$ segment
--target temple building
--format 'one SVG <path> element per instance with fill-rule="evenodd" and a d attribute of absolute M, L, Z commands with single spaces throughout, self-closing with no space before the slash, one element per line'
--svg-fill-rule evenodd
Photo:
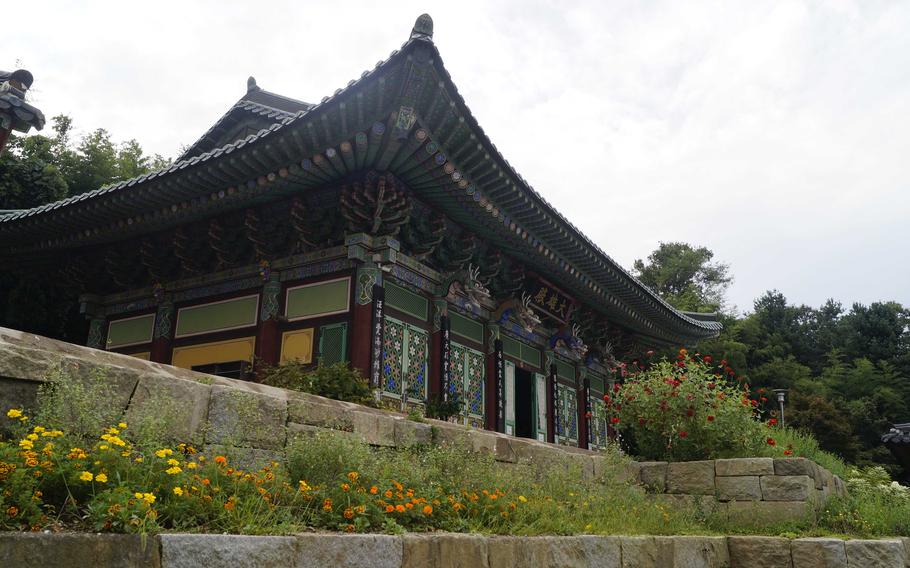
<path fill-rule="evenodd" d="M 457 396 L 462 403 L 461 422 L 514 435 L 584 447 L 604 446 L 608 432 L 602 398 L 610 387 L 614 362 L 655 346 L 692 344 L 717 334 L 721 325 L 710 316 L 678 312 L 628 273 L 562 216 L 507 163 L 466 106 L 433 43 L 433 20 L 423 14 L 400 50 L 315 105 L 266 91 L 249 79 L 246 93 L 169 168 L 29 210 L 0 215 L 0 259 L 67 283 L 90 322 L 88 345 L 200 371 L 255 380 L 255 367 L 295 360 L 308 364 L 349 361 L 388 402 L 406 409 L 437 396 Z"/>

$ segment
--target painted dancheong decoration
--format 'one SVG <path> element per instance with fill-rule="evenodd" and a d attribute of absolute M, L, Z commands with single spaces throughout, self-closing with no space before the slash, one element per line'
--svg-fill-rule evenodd
<path fill-rule="evenodd" d="M 689 345 L 718 334 L 720 323 L 676 311 L 624 270 L 551 206 L 500 154 L 463 101 L 433 41 L 433 19 L 421 15 L 401 49 L 316 104 L 268 91 L 250 77 L 239 100 L 168 168 L 29 210 L 0 213 L 0 259 L 6 267 L 64 281 L 90 322 L 89 345 L 223 375 L 256 380 L 256 365 L 296 360 L 307 364 L 348 362 L 368 377 L 381 401 L 406 411 L 423 405 L 444 388 L 464 402 L 462 412 L 451 419 L 490 429 L 507 427 L 509 433 L 583 446 L 604 444 L 607 430 L 600 400 L 617 376 L 616 361 L 635 356 L 640 349 L 664 345 Z M 40 114 L 32 113 L 32 126 L 41 126 Z"/>

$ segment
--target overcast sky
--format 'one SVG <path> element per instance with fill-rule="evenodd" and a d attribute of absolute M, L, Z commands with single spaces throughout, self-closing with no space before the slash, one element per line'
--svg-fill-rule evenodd
<path fill-rule="evenodd" d="M 893 300 L 910 303 L 910 3 L 863 2 L 477 2 L 462 1 L 432 6 L 436 43 L 461 94 L 499 150 L 535 188 L 626 268 L 667 240 L 706 246 L 733 269 L 730 301 L 746 312 L 765 290 L 779 288 L 791 301 L 819 306 L 829 296 L 845 303 Z M 175 158 L 180 147 L 195 140 L 245 92 L 246 77 L 253 74 L 262 88 L 315 103 L 387 56 L 407 39 L 415 18 L 429 7 L 420 2 L 219 2 L 36 2 L 0 35 L 0 70 L 22 65 L 35 74 L 33 102 L 49 116 L 68 113 L 82 132 L 104 126 L 117 140 L 136 138 L 146 150 Z"/>

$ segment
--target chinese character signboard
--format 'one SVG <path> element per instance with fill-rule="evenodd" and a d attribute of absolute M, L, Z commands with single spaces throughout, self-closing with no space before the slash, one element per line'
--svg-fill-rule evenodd
<path fill-rule="evenodd" d="M 587 441 L 590 448 L 592 440 L 592 428 L 593 424 L 592 422 L 593 410 L 591 400 L 590 380 L 586 377 L 583 382 L 584 398 L 584 405 Z"/>
<path fill-rule="evenodd" d="M 551 420 L 553 435 L 553 443 L 559 443 L 559 427 L 561 418 L 560 413 L 557 374 L 557 368 L 555 364 L 551 364 L 549 371 L 549 377 L 551 389 L 552 405 L 553 410 Z"/>
<path fill-rule="evenodd" d="M 378 284 L 374 284 L 372 290 L 372 298 L 373 296 L 371 327 L 372 332 L 371 337 L 371 353 L 370 384 L 372 388 L 377 389 L 381 387 L 381 368 L 383 357 L 384 311 L 384 288 Z"/>
<path fill-rule="evenodd" d="M 441 316 L 440 321 L 440 362 L 441 368 L 440 373 L 441 381 L 442 401 L 449 401 L 450 389 L 452 389 L 451 378 L 452 374 L 451 365 L 450 322 L 448 316 Z"/>
<path fill-rule="evenodd" d="M 496 399 L 496 430 L 500 432 L 504 432 L 505 422 L 505 363 L 503 347 L 503 343 L 501 339 L 497 339 L 494 343 L 494 363 L 495 367 L 494 371 L 495 375 Z"/>
<path fill-rule="evenodd" d="M 573 307 L 573 300 L 555 288 L 540 281 L 535 287 L 531 295 L 531 301 L 534 307 L 562 323 L 567 322 Z"/>

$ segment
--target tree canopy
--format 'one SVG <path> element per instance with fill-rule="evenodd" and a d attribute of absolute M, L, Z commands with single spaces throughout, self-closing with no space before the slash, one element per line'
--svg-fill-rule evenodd
<path fill-rule="evenodd" d="M 685 311 L 702 312 L 713 312 L 722 311 L 726 308 L 725 295 L 727 289 L 732 281 L 727 263 L 712 262 L 713 252 L 705 247 L 694 247 L 688 244 L 676 242 L 666 243 L 661 242 L 658 248 L 648 256 L 647 262 L 639 259 L 633 263 L 633 274 L 644 284 L 652 289 L 677 308 Z"/>

